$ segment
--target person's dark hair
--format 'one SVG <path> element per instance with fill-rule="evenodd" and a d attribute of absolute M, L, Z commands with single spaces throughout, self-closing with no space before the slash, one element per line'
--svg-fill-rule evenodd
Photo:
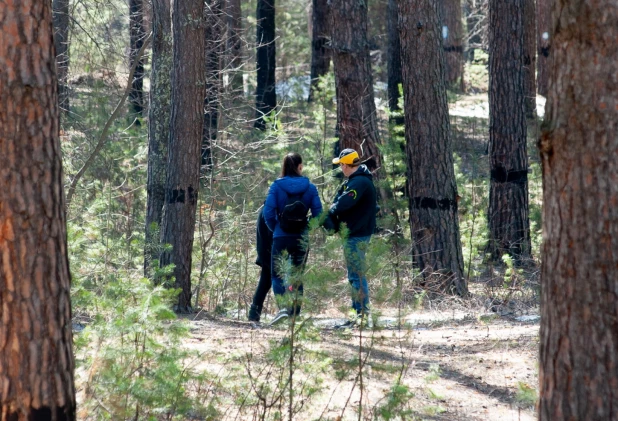
<path fill-rule="evenodd" d="M 290 176 L 300 176 L 301 174 L 298 167 L 302 164 L 302 159 L 301 155 L 295 152 L 290 152 L 285 156 L 283 160 L 282 165 L 281 177 Z"/>

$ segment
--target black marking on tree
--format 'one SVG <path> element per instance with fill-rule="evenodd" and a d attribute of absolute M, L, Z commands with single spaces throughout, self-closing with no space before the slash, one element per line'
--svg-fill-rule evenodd
<path fill-rule="evenodd" d="M 188 199 L 190 203 L 196 203 L 197 201 L 197 199 L 198 191 L 196 190 L 191 186 L 189 186 L 187 190 L 188 194 Z"/>
<path fill-rule="evenodd" d="M 169 192 L 168 197 L 168 202 L 169 204 L 178 203 L 184 203 L 185 201 L 185 191 L 182 189 L 173 189 Z"/>
<path fill-rule="evenodd" d="M 457 200 L 445 198 L 441 199 L 437 199 L 429 197 L 416 197 L 411 199 L 411 206 L 420 209 L 433 209 L 448 210 L 452 209 L 456 211 L 457 209 Z"/>
<path fill-rule="evenodd" d="M 528 170 L 507 170 L 503 167 L 497 167 L 491 170 L 491 180 L 498 183 L 504 183 L 525 184 L 528 179 Z"/>
<path fill-rule="evenodd" d="M 455 45 L 451 46 L 444 46 L 443 49 L 446 52 L 452 52 L 463 53 L 463 47 L 460 45 Z"/>

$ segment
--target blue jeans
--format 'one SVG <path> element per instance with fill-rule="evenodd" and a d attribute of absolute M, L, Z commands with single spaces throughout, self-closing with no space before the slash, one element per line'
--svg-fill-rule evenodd
<path fill-rule="evenodd" d="M 369 295 L 368 285 L 366 275 L 366 268 L 365 255 L 371 236 L 363 237 L 351 237 L 346 240 L 344 252 L 348 273 L 348 279 L 352 289 L 352 308 L 359 314 L 364 313 L 368 313 Z"/>
<path fill-rule="evenodd" d="M 284 266 L 293 271 L 301 270 L 306 260 L 308 253 L 307 246 L 303 242 L 302 237 L 276 237 L 273 239 L 271 264 L 272 282 L 272 288 L 275 296 L 282 296 L 295 290 L 302 296 L 304 291 L 302 283 L 298 280 L 293 281 L 295 285 L 290 285 L 290 279 L 291 273 L 281 271 L 280 262 L 280 256 L 287 251 L 288 261 Z M 299 315 L 300 309 L 300 303 L 294 303 L 294 312 Z"/>

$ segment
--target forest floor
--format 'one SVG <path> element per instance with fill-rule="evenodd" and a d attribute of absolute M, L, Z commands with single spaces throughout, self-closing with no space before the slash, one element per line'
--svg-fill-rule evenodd
<path fill-rule="evenodd" d="M 511 314 L 502 316 L 481 308 L 474 310 L 447 310 L 425 309 L 406 313 L 405 317 L 397 319 L 395 310 L 384 310 L 374 330 L 336 330 L 332 328 L 344 316 L 337 311 L 312 317 L 314 333 L 309 341 L 302 339 L 297 359 L 303 361 L 302 369 L 295 373 L 295 404 L 303 403 L 293 420 L 347 420 L 370 419 L 443 420 L 467 421 L 478 420 L 532 420 L 536 418 L 534 408 L 538 380 L 537 359 L 539 324 L 538 309 L 531 309 L 524 315 Z M 225 408 L 223 419 L 238 420 L 269 419 L 278 419 L 278 410 L 288 420 L 288 408 L 274 398 L 282 393 L 276 385 L 289 375 L 287 366 L 273 363 L 272 355 L 279 345 L 289 343 L 288 325 L 274 327 L 226 318 L 215 319 L 199 316 L 190 321 L 192 336 L 184 345 L 204 355 L 197 368 L 217 374 L 219 384 L 235 384 L 235 392 L 218 397 L 218 409 Z M 361 392 L 358 366 L 361 359 L 365 364 L 362 377 L 362 417 L 358 417 Z M 390 393 L 400 374 L 405 393 L 398 395 Z M 265 385 L 270 386 L 270 394 L 264 392 L 265 400 L 257 399 L 258 392 Z M 402 320 L 403 328 L 397 328 L 397 320 Z"/>

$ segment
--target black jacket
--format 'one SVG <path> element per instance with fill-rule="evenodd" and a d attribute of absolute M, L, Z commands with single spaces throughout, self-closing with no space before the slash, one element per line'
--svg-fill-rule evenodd
<path fill-rule="evenodd" d="M 256 240 L 257 258 L 255 263 L 259 266 L 263 267 L 265 266 L 270 267 L 271 263 L 271 252 L 273 241 L 273 232 L 268 227 L 264 215 L 264 208 L 263 206 L 259 213 L 256 228 Z"/>
<path fill-rule="evenodd" d="M 374 233 L 376 225 L 376 213 L 377 209 L 376 192 L 372 175 L 365 165 L 361 165 L 341 186 L 337 192 L 325 223 L 325 228 L 338 230 L 341 223 L 345 223 L 349 230 L 349 237 L 362 237 L 371 235 Z"/>

